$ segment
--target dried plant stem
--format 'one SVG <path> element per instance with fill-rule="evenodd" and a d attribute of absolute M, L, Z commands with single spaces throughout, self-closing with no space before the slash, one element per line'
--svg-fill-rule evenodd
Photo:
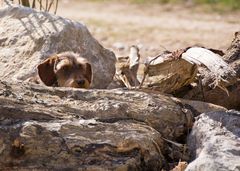
<path fill-rule="evenodd" d="M 29 0 L 21 0 L 21 3 L 23 6 L 30 7 L 30 3 Z"/>
<path fill-rule="evenodd" d="M 52 8 L 55 15 L 56 13 L 58 8 L 59 0 L 18 0 L 18 1 L 16 0 L 16 3 L 20 4 L 27 7 L 36 8 L 39 6 L 40 11 L 44 11 L 49 12 Z M 10 1 L 15 2 L 14 0 L 10 0 Z"/>
<path fill-rule="evenodd" d="M 42 0 L 38 0 L 38 1 L 40 5 L 40 10 L 44 9 L 43 8 L 42 4 Z"/>
<path fill-rule="evenodd" d="M 56 4 L 54 14 L 56 14 L 58 7 L 58 0 L 56 0 Z"/>
<path fill-rule="evenodd" d="M 54 2 L 54 0 L 51 0 L 51 1 L 48 7 L 47 11 L 49 12 Z"/>
<path fill-rule="evenodd" d="M 33 0 L 32 7 L 33 8 L 37 7 L 36 6 L 36 0 Z"/>
<path fill-rule="evenodd" d="M 48 6 L 48 0 L 46 0 L 45 12 L 46 10 L 47 12 Z"/>

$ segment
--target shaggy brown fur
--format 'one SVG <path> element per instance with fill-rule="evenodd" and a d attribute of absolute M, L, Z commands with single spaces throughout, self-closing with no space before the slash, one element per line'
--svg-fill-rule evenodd
<path fill-rule="evenodd" d="M 89 88 L 91 83 L 92 77 L 92 71 L 90 63 L 85 59 L 81 57 L 74 53 L 69 52 L 65 52 L 60 54 L 54 55 L 50 57 L 38 65 L 38 74 L 43 83 L 48 86 L 70 87 L 79 88 Z"/>

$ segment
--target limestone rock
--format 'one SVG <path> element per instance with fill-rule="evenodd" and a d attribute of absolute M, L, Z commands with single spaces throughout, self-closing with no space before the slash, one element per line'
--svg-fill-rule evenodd
<path fill-rule="evenodd" d="M 186 170 L 189 171 L 198 171 L 202 170 L 207 171 L 236 171 L 240 170 L 240 164 L 239 160 L 240 156 L 240 113 L 236 111 L 228 111 L 226 112 L 214 112 L 204 113 L 199 116 L 194 124 L 192 131 L 188 139 L 188 143 L 189 149 L 195 160 L 189 164 Z"/>
<path fill-rule="evenodd" d="M 192 123 L 194 114 L 189 115 L 188 110 L 192 113 L 196 112 L 196 109 L 188 109 L 184 110 L 184 105 L 168 96 L 151 94 L 135 91 L 126 91 L 118 89 L 112 90 L 87 90 L 68 88 L 54 88 L 35 85 L 29 85 L 25 83 L 12 84 L 5 82 L 0 82 L 0 107 L 1 117 L 5 119 L 10 116 L 15 119 L 28 120 L 50 120 L 61 119 L 78 118 L 91 119 L 95 118 L 99 121 L 104 122 L 115 122 L 123 120 L 132 120 L 141 122 L 149 125 L 157 130 L 166 138 L 174 140 L 183 136 L 188 129 L 188 125 Z"/>
<path fill-rule="evenodd" d="M 73 51 L 88 59 L 92 65 L 93 73 L 93 77 L 92 88 L 106 88 L 111 81 L 115 73 L 115 55 L 110 51 L 102 47 L 91 35 L 86 26 L 80 23 L 47 13 L 43 12 L 39 12 L 29 8 L 9 4 L 0 9 L 0 71 L 1 69 L 0 77 L 3 80 L 15 79 L 20 80 L 25 80 L 32 76 L 36 73 L 36 66 L 50 55 L 67 51 Z"/>
<path fill-rule="evenodd" d="M 193 116 L 199 115 L 199 111 L 206 111 L 201 108 L 195 107 L 197 102 L 191 103 L 174 98 L 159 94 L 123 90 L 119 89 L 109 90 L 91 90 L 68 88 L 55 88 L 20 82 L 11 83 L 0 81 L 0 170 L 52 169 L 60 170 L 64 169 L 95 170 L 109 170 L 113 169 L 126 170 L 161 170 L 161 168 L 168 168 L 168 159 L 172 157 L 169 152 L 170 148 L 165 139 L 179 141 L 185 138 L 189 129 L 193 123 Z M 205 105 L 205 110 L 218 110 L 223 109 Z"/>
<path fill-rule="evenodd" d="M 1 149 L 0 154 L 0 170 L 36 170 L 62 170 L 66 169 L 75 170 L 134 170 L 160 170 L 164 164 L 164 160 L 162 152 L 164 143 L 159 133 L 150 127 L 142 124 L 123 121 L 112 123 L 107 123 L 99 122 L 93 119 L 91 120 L 78 119 L 76 120 L 65 120 L 43 121 L 17 121 L 11 124 L 1 124 L 0 131 L 0 145 Z"/>
<path fill-rule="evenodd" d="M 197 66 L 193 63 L 189 62 L 182 58 L 181 57 L 181 53 L 177 52 L 169 52 L 167 51 L 155 57 L 150 57 L 146 60 L 145 64 L 146 66 L 145 70 L 145 74 L 147 74 L 146 81 L 143 85 L 148 88 L 151 89 L 157 90 L 161 92 L 168 93 L 172 93 L 181 88 L 194 82 L 197 72 Z M 145 78 L 142 80 L 145 81 Z"/>

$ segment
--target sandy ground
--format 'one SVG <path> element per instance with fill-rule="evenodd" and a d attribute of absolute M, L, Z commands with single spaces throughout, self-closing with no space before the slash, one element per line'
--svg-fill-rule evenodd
<path fill-rule="evenodd" d="M 234 13 L 221 15 L 215 12 L 212 13 L 186 7 L 164 5 L 140 5 L 123 3 L 95 2 L 76 0 L 62 0 L 58 10 L 58 15 L 85 23 L 92 34 L 104 47 L 112 49 L 118 54 L 121 52 L 116 49 L 121 47 L 125 48 L 124 53 L 127 52 L 129 45 L 136 44 L 141 47 L 141 51 L 144 56 L 153 56 L 165 49 L 170 50 L 187 47 L 187 46 L 198 45 L 225 50 L 231 42 L 235 31 L 240 31 L 240 13 Z"/>

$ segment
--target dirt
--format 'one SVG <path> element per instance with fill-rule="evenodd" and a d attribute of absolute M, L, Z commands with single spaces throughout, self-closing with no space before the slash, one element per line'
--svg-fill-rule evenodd
<path fill-rule="evenodd" d="M 188 8 L 187 6 L 153 5 L 134 4 L 115 2 L 109 2 L 105 1 L 101 2 L 94 2 L 75 0 L 66 0 L 59 3 L 58 15 L 82 22 L 86 24 L 90 31 L 99 42 L 104 46 L 108 48 L 113 49 L 116 54 L 122 54 L 116 49 L 121 48 L 124 48 L 123 53 L 125 53 L 132 44 L 138 44 L 141 48 L 141 52 L 143 56 L 153 56 L 165 49 L 170 50 L 187 47 L 187 46 L 198 45 L 225 50 L 229 45 L 233 37 L 234 32 L 240 30 L 239 17 L 239 12 L 224 14 L 220 14 L 219 12 L 199 10 L 199 8 Z"/>

